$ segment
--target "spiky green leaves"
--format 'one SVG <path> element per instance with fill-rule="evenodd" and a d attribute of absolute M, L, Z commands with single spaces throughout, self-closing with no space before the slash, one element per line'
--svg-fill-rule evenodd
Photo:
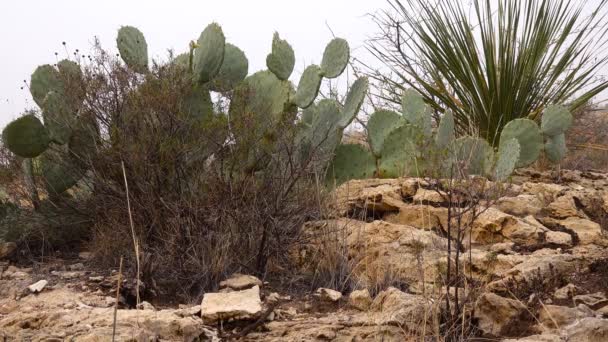
<path fill-rule="evenodd" d="M 148 69 L 148 47 L 143 33 L 137 28 L 130 26 L 124 26 L 118 31 L 117 42 L 117 46 L 121 57 L 127 66 L 137 73 L 146 73 Z"/>
<path fill-rule="evenodd" d="M 554 136 L 562 134 L 566 132 L 571 125 L 573 120 L 573 116 L 568 109 L 562 106 L 555 105 L 551 105 L 546 108 L 542 116 L 541 121 L 541 130 L 544 135 L 550 136 Z"/>
<path fill-rule="evenodd" d="M 197 47 L 195 52 L 194 71 L 195 79 L 201 84 L 209 82 L 218 74 L 223 63 L 225 52 L 225 37 L 221 28 L 217 23 L 212 23 L 206 27 L 199 37 L 197 43 Z"/>
<path fill-rule="evenodd" d="M 566 156 L 567 150 L 565 134 L 560 134 L 548 137 L 545 146 L 545 154 L 550 161 L 554 163 L 558 163 Z"/>
<path fill-rule="evenodd" d="M 516 167 L 524 167 L 529 165 L 538 159 L 538 158 L 543 146 L 543 141 L 540 130 L 534 121 L 527 119 L 518 119 L 510 121 L 501 132 L 500 141 L 507 141 L 513 138 L 517 139 L 520 145 L 520 156 Z"/>
<path fill-rule="evenodd" d="M 273 37 L 272 48 L 272 52 L 267 56 L 266 63 L 268 69 L 272 72 L 281 80 L 288 80 L 295 66 L 295 54 L 291 46 L 286 40 L 282 40 L 277 32 L 275 32 Z"/>
<path fill-rule="evenodd" d="M 321 84 L 322 78 L 321 69 L 316 65 L 310 65 L 304 71 L 299 82 L 294 101 L 297 106 L 301 108 L 306 108 L 310 106 L 314 101 L 318 94 Z"/>
<path fill-rule="evenodd" d="M 30 114 L 15 120 L 7 125 L 4 129 L 2 135 L 4 144 L 10 151 L 19 156 L 25 158 L 32 158 L 36 157 L 45 151 L 48 147 L 50 142 L 50 138 L 46 129 L 37 117 Z"/>
<path fill-rule="evenodd" d="M 347 95 L 342 113 L 342 118 L 339 123 L 340 127 L 346 128 L 354 119 L 358 113 L 365 99 L 369 86 L 369 82 L 367 77 L 360 77 L 354 82 L 349 91 Z"/>
<path fill-rule="evenodd" d="M 337 186 L 338 185 L 352 179 L 363 179 L 373 177 L 375 170 L 375 159 L 371 153 L 362 146 L 357 144 L 347 144 L 338 146 L 335 152 L 335 155 L 328 168 L 326 177 L 328 182 L 332 183 L 334 180 Z"/>
<path fill-rule="evenodd" d="M 380 110 L 372 114 L 367 124 L 367 128 L 368 138 L 372 152 L 377 157 L 381 157 L 384 141 L 391 131 L 403 123 L 402 116 L 395 112 L 386 110 Z"/>
<path fill-rule="evenodd" d="M 495 165 L 494 172 L 494 176 L 495 180 L 503 182 L 507 180 L 508 178 L 513 172 L 519 159 L 520 151 L 520 146 L 518 140 L 514 138 L 503 142 L 501 141 L 498 152 L 498 158 Z"/>
<path fill-rule="evenodd" d="M 444 115 L 441 120 L 439 124 L 435 138 L 435 142 L 437 147 L 441 149 L 447 148 L 455 139 L 455 126 L 454 117 L 452 111 L 448 110 Z"/>
<path fill-rule="evenodd" d="M 382 152 L 382 157 L 380 160 L 378 171 L 380 176 L 384 178 L 395 178 L 407 175 L 413 176 L 420 175 L 421 168 L 418 163 L 419 151 L 417 147 L 416 140 L 418 133 L 417 129 L 413 126 L 409 124 L 405 124 L 391 131 L 384 141 Z"/>
<path fill-rule="evenodd" d="M 53 66 L 46 64 L 37 67 L 33 74 L 31 76 L 30 87 L 30 91 L 35 102 L 41 107 L 48 92 L 51 91 L 62 91 L 63 87 L 59 73 Z"/>
<path fill-rule="evenodd" d="M 224 57 L 221 68 L 211 84 L 213 91 L 224 92 L 232 90 L 239 83 L 244 80 L 248 73 L 248 60 L 243 51 L 237 47 L 229 43 L 226 43 L 225 48 Z"/>
<path fill-rule="evenodd" d="M 321 65 L 321 70 L 324 77 L 331 79 L 340 76 L 346 68 L 348 64 L 350 56 L 350 51 L 348 43 L 346 40 L 339 38 L 335 38 L 325 48 Z"/>

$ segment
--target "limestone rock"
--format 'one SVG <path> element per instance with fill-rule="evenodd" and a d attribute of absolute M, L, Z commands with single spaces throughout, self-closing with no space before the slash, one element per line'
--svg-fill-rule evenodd
<path fill-rule="evenodd" d="M 430 308 L 430 303 L 421 296 L 414 295 L 405 293 L 393 287 L 391 287 L 386 290 L 379 293 L 371 304 L 370 310 L 381 314 L 377 319 L 378 323 L 384 325 L 395 325 L 406 328 L 412 331 L 421 331 L 425 325 L 432 321 L 432 314 Z"/>
<path fill-rule="evenodd" d="M 573 323 L 580 319 L 591 316 L 586 312 L 577 308 L 571 308 L 563 306 L 549 305 L 544 305 L 540 310 L 539 319 L 541 324 L 542 324 L 546 327 L 553 329 L 558 329 L 564 327 Z"/>
<path fill-rule="evenodd" d="M 338 302 L 342 297 L 342 293 L 338 291 L 332 289 L 324 288 L 319 288 L 315 293 L 316 297 L 323 301 L 330 302 Z"/>
<path fill-rule="evenodd" d="M 572 298 L 577 294 L 578 288 L 574 285 L 570 283 L 570 284 L 567 285 L 561 288 L 556 290 L 554 294 L 554 298 L 560 300 L 564 300 Z"/>
<path fill-rule="evenodd" d="M 505 213 L 495 208 L 489 208 L 478 216 L 472 226 L 471 237 L 474 242 L 485 244 L 491 244 L 504 241 L 506 239 L 519 244 L 535 244 L 542 240 L 543 235 L 547 229 L 542 228 L 528 223 L 511 215 Z"/>
<path fill-rule="evenodd" d="M 529 324 L 530 318 L 526 306 L 520 302 L 515 300 L 502 297 L 492 293 L 484 293 L 476 300 L 475 307 L 474 316 L 478 321 L 479 328 L 483 331 L 485 335 L 500 337 L 503 336 L 519 336 L 524 332 Z"/>
<path fill-rule="evenodd" d="M 448 212 L 446 208 L 439 208 L 428 205 L 416 205 L 404 204 L 399 206 L 398 212 L 385 215 L 383 219 L 387 222 L 398 224 L 407 225 L 426 230 L 439 230 L 447 225 L 447 214 Z"/>
<path fill-rule="evenodd" d="M 401 204 L 403 204 L 401 192 L 401 182 L 397 179 L 367 179 L 363 180 L 352 180 L 341 185 L 334 191 L 336 205 L 336 209 L 341 216 L 348 212 L 355 209 L 361 209 L 373 212 L 380 213 L 398 211 Z"/>
<path fill-rule="evenodd" d="M 29 286 L 28 285 L 28 290 L 33 293 L 37 293 L 42 292 L 42 291 L 46 286 L 48 283 L 48 281 L 46 280 L 41 280 L 37 282 Z"/>
<path fill-rule="evenodd" d="M 564 334 L 567 338 L 568 342 L 603 342 L 608 341 L 608 320 L 597 318 L 593 318 L 585 318 L 576 323 L 566 327 Z"/>
<path fill-rule="evenodd" d="M 428 190 L 423 188 L 419 188 L 413 198 L 413 202 L 416 204 L 425 204 L 438 205 L 442 205 L 446 203 L 445 193 L 432 190 Z"/>
<path fill-rule="evenodd" d="M 591 308 L 592 310 L 596 310 L 607 305 L 608 305 L 608 300 L 602 292 L 597 292 L 597 293 L 582 295 L 577 295 L 573 297 L 574 302 L 576 305 L 580 304 L 584 304 Z"/>
<path fill-rule="evenodd" d="M 236 273 L 229 278 L 219 283 L 220 288 L 229 288 L 233 290 L 242 290 L 251 288 L 255 286 L 262 287 L 262 281 L 256 277 L 251 275 L 247 275 Z"/>
<path fill-rule="evenodd" d="M 503 197 L 496 203 L 496 207 L 500 210 L 504 212 L 515 216 L 522 217 L 530 215 L 535 215 L 541 211 L 543 205 L 539 198 L 535 195 L 526 194 L 522 194 L 515 197 Z"/>
<path fill-rule="evenodd" d="M 568 247 L 573 245 L 572 236 L 569 234 L 562 232 L 552 231 L 548 231 L 545 235 L 546 242 L 553 245 Z"/>
<path fill-rule="evenodd" d="M 238 319 L 246 319 L 251 318 L 262 311 L 262 304 L 260 298 L 260 289 L 257 285 L 252 288 L 245 290 L 226 293 L 205 293 L 201 306 L 201 314 L 203 319 L 206 323 L 215 322 L 219 320 L 225 320 L 233 318 Z"/>
<path fill-rule="evenodd" d="M 362 311 L 366 311 L 371 306 L 372 300 L 370 293 L 366 288 L 362 290 L 356 290 L 352 292 L 349 296 L 349 305 L 352 307 Z"/>
<path fill-rule="evenodd" d="M 576 232 L 580 241 L 580 244 L 584 245 L 591 244 L 596 242 L 602 238 L 602 230 L 599 224 L 594 222 L 587 219 L 580 218 L 576 217 L 569 217 L 569 218 L 559 221 L 560 224 L 567 228 Z"/>
<path fill-rule="evenodd" d="M 573 198 L 571 195 L 566 195 L 559 197 L 542 210 L 547 215 L 557 219 L 565 219 L 571 217 L 575 217 L 579 215 L 579 213 Z"/>

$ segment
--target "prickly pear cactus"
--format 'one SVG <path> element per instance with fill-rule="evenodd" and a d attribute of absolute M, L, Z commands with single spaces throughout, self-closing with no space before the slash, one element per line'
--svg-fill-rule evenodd
<path fill-rule="evenodd" d="M 30 91 L 35 102 L 41 107 L 42 107 L 46 96 L 49 91 L 62 92 L 63 88 L 59 73 L 53 66 L 47 64 L 37 67 L 33 74 L 31 75 L 30 86 Z"/>
<path fill-rule="evenodd" d="M 432 120 L 429 107 L 424 102 L 422 95 L 413 89 L 407 89 L 402 96 L 402 105 L 403 115 L 408 122 L 421 129 L 426 137 L 429 137 L 432 133 Z"/>
<path fill-rule="evenodd" d="M 207 121 L 213 114 L 213 104 L 209 90 L 205 86 L 199 85 L 194 85 L 184 97 L 181 109 L 188 119 L 194 119 L 200 121 Z"/>
<path fill-rule="evenodd" d="M 71 126 L 76 116 L 68 106 L 68 104 L 62 95 L 51 90 L 47 95 L 42 106 L 43 110 L 43 114 L 44 124 L 48 131 L 51 140 L 55 143 L 62 145 L 67 143 L 71 134 Z"/>
<path fill-rule="evenodd" d="M 124 26 L 118 31 L 117 42 L 117 46 L 121 57 L 127 66 L 138 73 L 145 73 L 148 69 L 148 47 L 143 33 L 137 28 L 130 26 Z"/>
<path fill-rule="evenodd" d="M 458 164 L 454 167 L 465 169 L 465 174 L 478 175 L 485 175 L 489 168 L 487 164 L 493 160 L 493 151 L 491 147 L 485 139 L 467 136 L 465 136 L 455 140 L 454 145 L 454 157 L 449 161 Z"/>
<path fill-rule="evenodd" d="M 286 40 L 282 40 L 277 32 L 275 32 L 273 37 L 272 48 L 272 53 L 267 56 L 266 63 L 268 69 L 272 72 L 281 80 L 288 80 L 292 73 L 295 65 L 295 54 L 290 44 Z"/>
<path fill-rule="evenodd" d="M 565 134 L 560 134 L 548 137 L 545 146 L 545 154 L 550 161 L 554 163 L 558 163 L 566 156 L 567 150 Z"/>
<path fill-rule="evenodd" d="M 506 181 L 513 172 L 519 159 L 520 150 L 520 146 L 518 140 L 513 138 L 504 142 L 504 144 L 502 141 L 498 151 L 498 158 L 495 165 L 494 170 L 494 179 L 502 182 Z"/>
<path fill-rule="evenodd" d="M 306 108 L 310 106 L 314 101 L 318 94 L 321 85 L 322 79 L 321 69 L 316 65 L 309 65 L 305 70 L 302 75 L 298 85 L 294 101 L 298 107 L 302 108 Z"/>
<path fill-rule="evenodd" d="M 335 155 L 328 168 L 326 180 L 331 186 L 335 181 L 335 185 L 339 185 L 351 179 L 363 179 L 373 177 L 376 166 L 374 156 L 362 146 L 357 144 L 339 145 L 335 151 Z"/>
<path fill-rule="evenodd" d="M 381 153 L 382 157 L 379 161 L 378 170 L 379 176 L 383 178 L 396 178 L 406 176 L 418 176 L 423 174 L 423 169 L 419 162 L 420 151 L 418 149 L 416 140 L 419 133 L 416 127 L 409 124 L 404 124 L 395 129 L 388 135 L 384 141 L 383 148 Z"/>
<path fill-rule="evenodd" d="M 369 86 L 369 82 L 367 77 L 360 77 L 354 82 L 349 91 L 347 95 L 342 113 L 342 117 L 339 122 L 339 126 L 343 128 L 347 127 L 353 120 L 356 116 L 360 109 L 365 99 Z"/>
<path fill-rule="evenodd" d="M 213 23 L 208 25 L 198 38 L 194 58 L 194 73 L 195 79 L 201 84 L 209 82 L 218 74 L 223 63 L 225 52 L 225 37 L 221 28 L 217 23 Z"/>
<path fill-rule="evenodd" d="M 547 107 L 543 113 L 541 120 L 541 130 L 544 135 L 549 136 L 554 136 L 565 133 L 571 125 L 573 120 L 573 116 L 568 109 L 562 106 L 552 105 Z"/>
<path fill-rule="evenodd" d="M 371 149 L 374 155 L 379 158 L 382 156 L 382 151 L 385 139 L 391 132 L 393 130 L 404 123 L 402 116 L 393 111 L 385 110 L 375 111 L 371 116 L 367 124 L 367 134 Z"/>
<path fill-rule="evenodd" d="M 528 166 L 538 159 L 543 146 L 543 141 L 540 130 L 534 121 L 527 119 L 515 119 L 506 124 L 501 133 L 500 141 L 507 141 L 513 138 L 517 139 L 520 145 L 520 156 L 517 165 L 518 168 Z"/>
<path fill-rule="evenodd" d="M 347 41 L 340 38 L 335 38 L 327 45 L 323 55 L 321 66 L 321 70 L 324 77 L 331 79 L 339 76 L 343 73 L 347 66 L 350 58 L 350 49 Z"/>
<path fill-rule="evenodd" d="M 440 149 L 445 149 L 454 141 L 455 137 L 455 126 L 454 117 L 452 111 L 448 110 L 444 115 L 440 121 L 435 138 L 436 146 Z"/>
<path fill-rule="evenodd" d="M 229 43 L 228 42 L 225 46 L 224 58 L 219 71 L 211 83 L 211 89 L 220 92 L 226 92 L 232 90 L 247 77 L 249 65 L 248 60 L 243 51 L 237 47 Z"/>
<path fill-rule="evenodd" d="M 47 130 L 37 117 L 32 114 L 28 114 L 23 116 L 8 124 L 3 131 L 2 136 L 4 144 L 10 151 L 23 158 L 33 158 L 38 156 L 48 149 L 50 141 L 51 141 Z"/>

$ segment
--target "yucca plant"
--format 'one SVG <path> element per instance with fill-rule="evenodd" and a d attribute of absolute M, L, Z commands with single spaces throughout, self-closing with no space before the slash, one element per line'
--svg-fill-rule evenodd
<path fill-rule="evenodd" d="M 568 104 L 570 110 L 576 110 L 608 87 L 608 82 L 598 77 L 598 73 L 607 65 L 608 58 L 604 50 L 608 39 L 606 12 L 607 0 L 600 0 L 588 11 L 584 1 L 558 0 L 474 0 L 467 2 L 460 0 L 389 0 L 392 9 L 374 17 L 381 30 L 381 35 L 369 41 L 369 50 L 391 70 L 390 76 L 385 72 L 374 72 L 375 78 L 388 86 L 389 90 L 382 95 L 388 100 L 398 102 L 398 95 L 404 87 L 412 87 L 424 95 L 426 101 L 439 112 L 444 108 L 452 109 L 459 133 L 480 134 L 496 147 L 502 128 L 511 120 L 527 117 L 539 121 L 543 109 L 550 104 Z"/>

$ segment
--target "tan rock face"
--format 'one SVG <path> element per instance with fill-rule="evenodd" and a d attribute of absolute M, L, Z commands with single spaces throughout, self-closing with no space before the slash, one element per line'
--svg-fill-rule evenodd
<path fill-rule="evenodd" d="M 565 195 L 558 198 L 543 209 L 544 213 L 549 216 L 558 219 L 563 219 L 571 217 L 575 217 L 579 216 L 579 212 L 574 201 L 573 197 L 570 195 Z"/>
<path fill-rule="evenodd" d="M 427 205 L 418 205 L 402 204 L 399 208 L 398 212 L 385 215 L 383 219 L 387 222 L 412 226 L 420 229 L 431 230 L 440 230 L 447 225 L 447 219 L 448 213 L 446 208 L 439 208 Z"/>
<path fill-rule="evenodd" d="M 534 195 L 527 194 L 523 194 L 515 197 L 503 197 L 497 202 L 496 207 L 500 210 L 508 214 L 521 217 L 531 215 L 535 215 L 541 211 L 543 204 L 538 196 Z"/>
<path fill-rule="evenodd" d="M 342 297 L 342 293 L 338 291 L 332 289 L 324 288 L 320 288 L 316 290 L 315 296 L 318 298 L 323 301 L 330 302 L 338 302 Z"/>
<path fill-rule="evenodd" d="M 334 193 L 337 212 L 342 215 L 354 209 L 365 210 L 372 212 L 380 213 L 398 211 L 401 204 L 403 204 L 401 190 L 401 181 L 396 179 L 385 180 L 373 179 L 367 180 L 353 180 L 343 184 L 336 189 Z"/>
<path fill-rule="evenodd" d="M 558 329 L 569 325 L 581 319 L 586 317 L 590 317 L 590 313 L 577 309 L 579 308 L 571 308 L 563 306 L 549 305 L 544 305 L 540 310 L 539 319 L 540 323 L 549 328 L 554 329 Z"/>
<path fill-rule="evenodd" d="M 580 241 L 580 244 L 585 245 L 595 243 L 603 238 L 602 234 L 602 230 L 599 224 L 587 219 L 580 218 L 574 217 L 570 217 L 566 219 L 559 221 L 559 225 L 560 224 L 569 229 L 573 231 L 577 234 Z"/>
<path fill-rule="evenodd" d="M 545 228 L 530 224 L 514 216 L 505 213 L 495 208 L 487 208 L 476 220 L 473 224 L 471 235 L 474 242 L 486 244 L 490 244 L 503 241 L 508 240 L 521 244 L 534 244 L 542 241 L 543 234 L 548 230 Z"/>
<path fill-rule="evenodd" d="M 350 306 L 359 310 L 364 311 L 368 310 L 372 303 L 372 299 L 370 293 L 366 288 L 362 290 L 356 290 L 352 292 L 349 296 L 349 300 L 348 301 Z"/>
<path fill-rule="evenodd" d="M 568 337 L 567 342 L 603 342 L 608 341 L 608 320 L 596 318 L 585 318 L 574 324 L 565 328 L 564 334 Z"/>
<path fill-rule="evenodd" d="M 201 313 L 203 320 L 207 323 L 211 323 L 220 320 L 226 320 L 232 318 L 251 318 L 262 311 L 262 307 L 260 297 L 260 290 L 257 285 L 252 288 L 247 290 L 224 293 L 205 293 L 201 306 Z"/>
<path fill-rule="evenodd" d="M 241 290 L 251 288 L 255 286 L 262 287 L 262 281 L 255 276 L 239 274 L 233 274 L 230 278 L 220 282 L 220 288 L 229 288 L 233 290 Z"/>
<path fill-rule="evenodd" d="M 520 336 L 526 330 L 530 323 L 531 317 L 528 317 L 527 309 L 525 305 L 518 301 L 502 297 L 492 293 L 485 293 L 479 297 L 475 305 L 475 311 L 474 316 L 478 321 L 479 327 L 486 335 L 495 336 Z"/>

